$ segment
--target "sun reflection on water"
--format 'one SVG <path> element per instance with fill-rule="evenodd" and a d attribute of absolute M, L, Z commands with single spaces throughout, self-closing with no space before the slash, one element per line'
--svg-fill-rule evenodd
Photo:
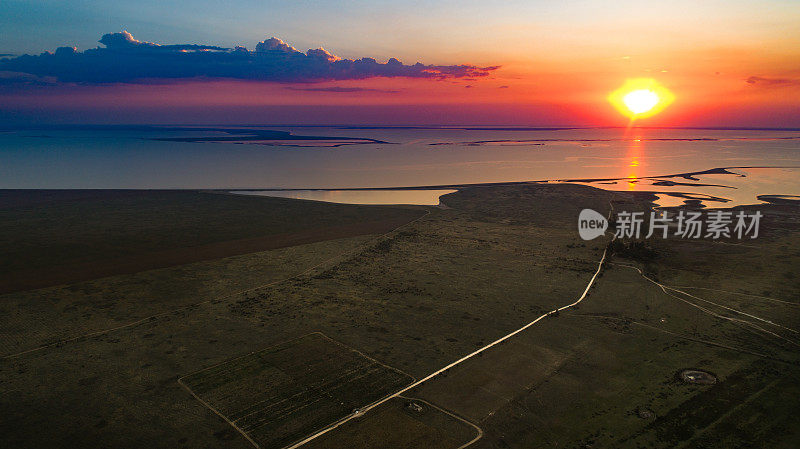
<path fill-rule="evenodd" d="M 632 139 L 627 152 L 626 158 L 628 162 L 627 166 L 628 168 L 626 177 L 628 178 L 628 190 L 632 191 L 636 190 L 638 178 L 639 178 L 640 174 L 641 161 L 643 149 L 643 142 L 641 136 L 638 135 Z"/>

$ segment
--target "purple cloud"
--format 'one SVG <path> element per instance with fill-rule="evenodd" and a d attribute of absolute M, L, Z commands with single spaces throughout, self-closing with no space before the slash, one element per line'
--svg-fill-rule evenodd
<path fill-rule="evenodd" d="M 771 78 L 756 76 L 751 76 L 746 79 L 746 83 L 753 85 L 757 85 L 767 87 L 774 87 L 796 85 L 800 85 L 800 80 L 795 79 L 783 78 Z"/>
<path fill-rule="evenodd" d="M 243 47 L 228 48 L 194 44 L 164 45 L 136 40 L 128 31 L 103 35 L 99 42 L 105 46 L 79 52 L 75 47 L 60 47 L 53 52 L 46 52 L 39 55 L 25 55 L 0 60 L 0 71 L 26 74 L 66 82 L 90 84 L 123 83 L 140 83 L 148 81 L 190 78 L 233 79 L 297 83 L 363 79 L 375 77 L 402 77 L 435 79 L 484 77 L 499 67 L 479 67 L 472 65 L 426 65 L 419 63 L 407 66 L 393 57 L 383 64 L 372 58 L 350 59 L 339 58 L 322 48 L 309 50 L 304 53 L 274 37 L 258 43 L 252 52 Z"/>
<path fill-rule="evenodd" d="M 301 88 L 297 87 L 286 87 L 286 89 L 293 90 L 317 92 L 345 93 L 366 92 L 396 93 L 400 93 L 400 90 L 394 90 L 370 88 L 354 87 L 347 87 L 333 86 L 331 87 L 305 87 Z"/>
<path fill-rule="evenodd" d="M 52 77 L 42 77 L 27 73 L 8 71 L 4 71 L 0 70 L 0 86 L 11 87 L 37 86 L 46 85 L 52 85 L 57 83 L 56 79 Z"/>

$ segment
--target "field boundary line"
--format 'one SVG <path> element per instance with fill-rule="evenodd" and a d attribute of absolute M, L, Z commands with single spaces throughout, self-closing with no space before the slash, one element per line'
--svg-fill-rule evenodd
<path fill-rule="evenodd" d="M 749 350 L 728 345 L 708 340 L 701 339 L 660 328 L 637 321 L 624 318 L 593 314 L 568 313 L 564 316 L 576 318 L 590 318 L 602 320 L 605 319 L 609 320 L 626 322 L 632 325 L 641 327 L 669 335 L 682 339 L 694 342 L 725 349 L 743 353 L 770 360 L 783 363 L 794 364 L 792 362 Z"/>
<path fill-rule="evenodd" d="M 578 299 L 571 303 L 543 314 L 529 323 L 470 353 L 400 390 L 386 397 L 355 411 L 349 415 L 321 430 L 308 436 L 301 440 L 283 449 L 296 449 L 325 434 L 391 400 L 437 376 L 451 368 L 456 366 L 473 357 L 505 341 L 524 331 L 551 315 L 572 307 L 583 301 L 599 275 L 607 258 L 610 244 L 603 251 L 602 256 L 593 275 Z M 609 218 L 613 210 L 613 204 L 609 200 Z M 611 242 L 615 240 L 616 236 L 612 235 Z"/>
<path fill-rule="evenodd" d="M 318 331 L 311 334 L 318 334 L 326 339 L 351 351 L 352 351 L 373 362 L 391 370 L 395 371 L 407 376 L 412 379 L 412 383 L 416 381 L 416 377 L 404 371 L 386 364 L 377 360 L 370 356 L 346 344 L 329 337 L 322 332 Z"/>
<path fill-rule="evenodd" d="M 762 327 L 751 321 L 727 316 L 713 311 L 693 302 L 672 294 L 668 290 L 676 292 L 699 300 L 713 305 L 757 320 L 795 333 L 799 333 L 796 329 L 789 328 L 758 316 L 695 296 L 678 289 L 658 282 L 644 274 L 643 270 L 633 265 L 612 262 L 612 264 L 632 269 L 638 272 L 640 276 L 657 286 L 667 295 L 692 306 L 708 314 L 717 318 L 735 323 L 740 323 L 790 343 L 796 346 L 800 346 L 800 344 L 790 339 Z"/>
<path fill-rule="evenodd" d="M 714 291 L 722 293 L 753 297 L 781 303 L 797 307 L 800 307 L 800 303 L 787 301 L 783 300 L 760 295 L 751 294 L 747 293 L 730 291 L 726 290 L 709 288 L 707 287 L 685 286 L 671 286 L 672 288 L 679 289 L 696 289 Z"/>
<path fill-rule="evenodd" d="M 297 341 L 312 335 L 320 333 L 318 332 L 310 332 L 300 336 L 275 343 L 261 349 L 256 350 L 228 359 L 222 361 L 184 375 L 180 376 L 178 380 L 184 379 L 188 377 L 231 362 L 274 348 L 281 345 Z"/>
<path fill-rule="evenodd" d="M 207 402 L 201 398 L 191 390 L 192 389 L 182 382 L 182 378 L 178 378 L 177 383 L 182 387 L 203 405 L 225 421 L 229 424 L 243 436 L 256 448 L 260 448 L 260 446 L 245 432 L 232 421 Z"/>
<path fill-rule="evenodd" d="M 91 338 L 138 325 L 151 320 L 156 320 L 161 317 L 205 304 L 217 303 L 229 298 L 239 295 L 243 295 L 254 291 L 276 285 L 291 280 L 309 273 L 326 264 L 363 250 L 380 240 L 387 237 L 402 228 L 412 224 L 430 215 L 431 211 L 429 208 L 426 213 L 383 234 L 376 237 L 353 249 L 334 256 L 293 275 L 264 284 L 221 296 L 194 303 L 145 317 L 129 323 L 106 329 L 91 332 L 77 336 L 59 340 L 26 350 L 1 356 L 0 359 L 10 359 L 49 348 L 81 340 L 85 338 Z"/>
<path fill-rule="evenodd" d="M 728 410 L 712 422 L 703 428 L 693 433 L 691 437 L 681 442 L 681 443 L 674 447 L 674 449 L 681 449 L 686 447 L 696 439 L 704 434 L 709 430 L 715 427 L 725 419 L 729 417 L 746 405 L 748 405 L 760 396 L 766 391 L 773 388 L 781 379 L 775 379 L 757 391 L 748 396 L 744 401 L 738 403 L 732 408 Z"/>
<path fill-rule="evenodd" d="M 415 398 L 398 395 L 397 398 L 406 399 L 408 400 L 421 402 L 450 416 L 458 420 L 467 424 L 475 429 L 476 429 L 477 433 L 476 437 L 464 444 L 458 447 L 457 449 L 464 449 L 473 444 L 482 438 L 484 434 L 483 430 L 477 425 L 468 420 L 457 415 L 449 411 L 435 405 L 423 399 L 419 398 Z"/>
<path fill-rule="evenodd" d="M 350 346 L 329 337 L 320 331 L 314 331 L 299 336 L 295 338 L 290 339 L 273 344 L 264 348 L 249 352 L 211 365 L 181 376 L 177 380 L 178 383 L 203 405 L 222 418 L 257 448 L 261 447 L 248 435 L 249 434 L 235 423 L 243 418 L 233 420 L 212 406 L 206 401 L 199 397 L 184 381 L 184 379 L 226 364 L 284 345 L 301 340 L 312 335 L 317 335 L 321 337 L 325 340 L 366 359 L 373 363 L 389 370 L 409 377 L 411 380 L 409 384 L 413 384 L 417 379 L 413 376 L 399 369 L 393 367 L 377 360 Z"/>

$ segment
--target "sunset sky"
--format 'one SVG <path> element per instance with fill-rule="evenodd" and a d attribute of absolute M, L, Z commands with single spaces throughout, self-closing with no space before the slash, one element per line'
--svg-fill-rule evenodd
<path fill-rule="evenodd" d="M 662 2 L 550 1 L 326 1 L 304 2 L 240 1 L 236 5 L 207 1 L 71 2 L 3 0 L 0 9 L 0 120 L 0 124 L 49 123 L 170 123 L 325 124 L 615 126 L 629 123 L 607 100 L 607 95 L 632 78 L 652 78 L 675 94 L 675 101 L 660 113 L 639 122 L 643 126 L 725 126 L 800 127 L 800 3 L 793 1 L 666 1 Z M 328 52 L 306 52 L 322 48 Z"/>

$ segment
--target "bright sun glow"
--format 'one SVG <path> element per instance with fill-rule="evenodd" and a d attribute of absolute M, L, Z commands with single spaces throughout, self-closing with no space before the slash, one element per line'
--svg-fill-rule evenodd
<path fill-rule="evenodd" d="M 629 110 L 635 114 L 641 114 L 651 110 L 651 109 L 657 105 L 660 100 L 657 94 L 651 90 L 641 89 L 630 92 L 623 97 L 623 101 Z"/>
<path fill-rule="evenodd" d="M 641 79 L 630 79 L 621 87 L 610 94 L 608 98 L 610 102 L 619 112 L 633 120 L 653 116 L 668 106 L 674 99 L 674 95 L 668 90 L 653 79 L 639 78 Z"/>

